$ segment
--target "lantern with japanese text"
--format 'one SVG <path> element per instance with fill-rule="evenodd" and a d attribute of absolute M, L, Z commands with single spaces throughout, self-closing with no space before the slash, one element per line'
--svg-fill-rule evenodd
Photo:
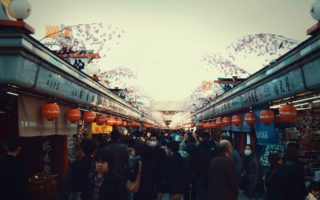
<path fill-rule="evenodd" d="M 221 117 L 220 117 L 216 119 L 216 125 L 218 128 L 222 126 L 222 121 Z"/>
<path fill-rule="evenodd" d="M 83 116 L 83 119 L 85 123 L 92 123 L 95 119 L 96 116 L 94 112 L 88 111 L 89 112 L 85 112 Z"/>
<path fill-rule="evenodd" d="M 297 112 L 295 107 L 292 105 L 288 104 L 286 105 L 282 105 L 279 110 L 279 113 L 281 121 L 284 122 L 290 123 L 295 121 L 297 116 Z"/>
<path fill-rule="evenodd" d="M 230 126 L 231 124 L 231 122 L 230 117 L 223 117 L 222 122 L 224 127 L 225 126 Z"/>
<path fill-rule="evenodd" d="M 242 122 L 242 119 L 240 115 L 234 115 L 232 118 L 232 123 L 233 125 L 239 127 L 237 126 L 241 126 Z"/>
<path fill-rule="evenodd" d="M 69 109 L 66 114 L 67 116 L 67 120 L 71 122 L 72 123 L 78 122 L 79 121 L 81 117 L 81 113 L 79 109 Z"/>
<path fill-rule="evenodd" d="M 106 120 L 108 121 L 105 123 L 108 123 L 106 124 L 111 126 L 115 125 L 116 121 L 114 117 L 110 116 L 109 118 L 108 116 Z"/>
<path fill-rule="evenodd" d="M 260 113 L 260 119 L 263 124 L 268 125 L 272 123 L 275 119 L 275 115 L 273 111 L 271 110 L 262 110 Z"/>
<path fill-rule="evenodd" d="M 51 121 L 58 118 L 60 113 L 60 108 L 58 104 L 54 103 L 47 103 L 49 104 L 45 104 L 42 106 L 41 113 L 42 111 L 42 116 L 48 120 Z"/>
<path fill-rule="evenodd" d="M 118 117 L 118 118 L 115 119 L 115 125 L 117 126 L 121 126 L 122 124 L 122 119 Z"/>
<path fill-rule="evenodd" d="M 245 116 L 245 122 L 249 125 L 255 125 L 256 121 L 256 115 L 252 112 L 248 112 L 250 113 L 246 113 Z"/>
<path fill-rule="evenodd" d="M 96 116 L 96 123 L 99 125 L 103 125 L 106 121 L 106 116 L 102 114 L 100 114 Z"/>

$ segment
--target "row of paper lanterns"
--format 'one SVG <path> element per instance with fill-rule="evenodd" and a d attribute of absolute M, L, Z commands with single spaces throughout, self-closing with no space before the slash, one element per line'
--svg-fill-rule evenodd
<path fill-rule="evenodd" d="M 206 122 L 199 122 L 198 126 L 207 129 L 214 128 L 218 128 L 222 126 L 229 126 L 232 124 L 235 126 L 241 126 L 242 124 L 242 117 L 239 115 L 233 115 L 232 118 L 228 117 L 227 116 L 222 118 L 220 117 L 215 120 L 216 121 Z M 280 119 L 282 122 L 291 123 L 295 121 L 297 116 L 297 112 L 294 106 L 290 104 L 286 104 L 288 105 L 282 105 L 279 110 L 279 115 Z M 275 119 L 275 112 L 269 109 L 267 110 L 261 110 L 259 118 L 262 123 L 266 125 L 270 125 Z M 245 114 L 244 118 L 245 122 L 249 125 L 255 125 L 255 124 L 257 120 L 257 116 L 252 112 L 250 112 Z"/>
<path fill-rule="evenodd" d="M 99 125 L 103 125 L 106 124 L 112 126 L 114 126 L 112 125 L 127 127 L 125 126 L 134 127 L 139 127 L 141 123 L 134 121 L 128 122 L 123 120 L 119 117 L 115 118 L 111 116 L 108 117 L 103 114 L 97 114 L 91 111 L 88 111 L 83 114 L 83 121 L 88 124 L 94 122 L 95 122 Z M 42 115 L 45 119 L 50 120 L 50 121 L 58 118 L 60 114 L 60 108 L 58 104 L 56 103 L 49 103 L 43 105 L 41 111 Z M 69 109 L 66 113 L 66 117 L 69 122 L 74 123 L 75 123 L 81 120 L 81 111 L 78 109 Z M 146 128 L 154 128 L 154 125 L 146 123 L 142 125 Z"/>

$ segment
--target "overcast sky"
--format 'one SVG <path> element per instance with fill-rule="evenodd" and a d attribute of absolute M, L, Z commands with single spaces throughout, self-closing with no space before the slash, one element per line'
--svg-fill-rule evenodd
<path fill-rule="evenodd" d="M 72 25 L 86 23 L 101 22 L 105 25 L 111 24 L 125 30 L 125 34 L 121 39 L 120 44 L 111 50 L 102 66 L 104 70 L 120 66 L 128 66 L 137 71 L 139 76 L 139 85 L 156 100 L 181 100 L 191 94 L 191 90 L 200 84 L 201 80 L 210 80 L 217 75 L 207 72 L 201 58 L 204 52 L 218 52 L 229 44 L 246 35 L 260 33 L 273 33 L 301 41 L 307 39 L 306 30 L 316 22 L 308 15 L 313 0 L 90 0 L 28 0 L 32 5 L 32 14 L 26 21 L 36 29 L 35 37 L 39 39 L 44 36 L 45 26 L 58 24 Z"/>

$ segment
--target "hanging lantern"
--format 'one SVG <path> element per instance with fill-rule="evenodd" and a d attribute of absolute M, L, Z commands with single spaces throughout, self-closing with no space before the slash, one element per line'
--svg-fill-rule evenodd
<path fill-rule="evenodd" d="M 210 123 L 208 122 L 204 122 L 203 125 L 204 130 L 205 129 L 209 129 L 210 127 Z"/>
<path fill-rule="evenodd" d="M 271 110 L 262 110 L 260 113 L 260 119 L 263 124 L 268 125 L 272 123 L 275 119 L 275 115 L 273 111 Z"/>
<path fill-rule="evenodd" d="M 133 128 L 134 126 L 134 122 L 132 121 L 131 120 L 128 124 L 128 126 Z"/>
<path fill-rule="evenodd" d="M 115 125 L 117 126 L 121 126 L 122 124 L 122 119 L 118 117 L 118 118 L 115 119 Z"/>
<path fill-rule="evenodd" d="M 252 112 L 248 112 L 250 113 L 245 114 L 245 120 L 248 125 L 255 125 L 256 121 L 256 115 Z"/>
<path fill-rule="evenodd" d="M 240 115 L 234 115 L 232 118 L 232 123 L 233 125 L 239 127 L 237 126 L 241 126 L 242 122 L 242 119 Z"/>
<path fill-rule="evenodd" d="M 45 104 L 42 106 L 41 113 L 42 111 L 42 116 L 48 120 L 51 121 L 59 117 L 60 111 L 59 105 L 55 103 L 47 103 L 49 104 Z"/>
<path fill-rule="evenodd" d="M 122 124 L 123 127 L 127 127 L 128 124 L 127 121 L 123 121 Z"/>
<path fill-rule="evenodd" d="M 83 116 L 84 122 L 87 123 L 92 123 L 95 119 L 96 116 L 94 112 L 88 111 L 90 112 L 85 112 Z"/>
<path fill-rule="evenodd" d="M 106 118 L 105 115 L 101 114 L 100 114 L 96 116 L 96 122 L 98 125 L 102 125 L 106 122 Z"/>
<path fill-rule="evenodd" d="M 286 105 L 282 105 L 280 108 L 279 112 L 280 118 L 282 122 L 286 122 L 289 123 L 294 122 L 297 116 L 297 112 L 295 107 L 292 105 L 288 104 Z"/>
<path fill-rule="evenodd" d="M 223 117 L 222 122 L 224 127 L 225 126 L 230 126 L 231 124 L 231 122 L 230 117 Z"/>
<path fill-rule="evenodd" d="M 210 124 L 211 128 L 215 128 L 213 129 L 217 128 L 216 122 L 215 121 L 211 121 Z"/>
<path fill-rule="evenodd" d="M 69 109 L 67 112 L 67 120 L 71 122 L 72 123 L 78 122 L 79 121 L 81 117 L 81 113 L 79 109 Z"/>
<path fill-rule="evenodd" d="M 204 123 L 203 122 L 199 122 L 197 126 L 201 128 L 203 128 Z"/>
<path fill-rule="evenodd" d="M 222 121 L 221 117 L 220 117 L 216 119 L 216 124 L 217 128 L 220 128 L 222 125 Z"/>
<path fill-rule="evenodd" d="M 116 124 L 116 121 L 114 117 L 110 116 L 109 118 L 108 116 L 106 120 L 108 121 L 106 122 L 107 124 L 108 125 L 112 126 Z"/>

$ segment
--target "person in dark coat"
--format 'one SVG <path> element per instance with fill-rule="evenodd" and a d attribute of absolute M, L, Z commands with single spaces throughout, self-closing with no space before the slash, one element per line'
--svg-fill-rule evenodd
<path fill-rule="evenodd" d="M 293 143 L 289 143 L 287 146 L 286 153 L 286 160 L 282 169 L 282 178 L 281 178 L 283 190 L 282 189 L 283 194 L 281 195 L 285 197 L 285 199 L 296 200 L 304 200 L 305 198 L 308 194 L 305 184 L 304 171 L 304 167 L 302 163 L 297 159 L 298 155 L 298 148 L 297 144 Z"/>
<path fill-rule="evenodd" d="M 81 141 L 80 145 L 84 155 L 83 159 L 77 160 L 70 164 L 70 166 L 68 170 L 66 181 L 64 187 L 61 197 L 62 200 L 67 200 L 72 195 L 71 199 L 78 199 L 85 188 L 86 187 L 85 182 L 86 181 L 90 171 L 93 169 L 94 165 L 93 154 L 96 148 L 95 145 L 94 141 L 93 141 L 89 139 L 85 139 Z"/>
<path fill-rule="evenodd" d="M 232 155 L 233 148 L 230 142 L 226 140 L 222 140 L 220 143 L 220 154 L 212 160 L 209 167 L 208 184 L 208 195 L 207 200 L 236 200 L 238 195 L 238 187 L 236 169 L 235 163 L 230 159 L 231 153 Z"/>
<path fill-rule="evenodd" d="M 28 190 L 28 183 L 27 172 L 25 166 L 17 159 L 17 155 L 20 153 L 21 149 L 20 139 L 17 137 L 13 137 L 8 140 L 6 144 L 6 148 L 8 153 L 4 157 L 0 158 L 0 200 L 20 200 L 22 199 L 27 200 L 31 199 L 30 194 Z"/>
<path fill-rule="evenodd" d="M 166 161 L 166 165 L 164 173 L 163 180 L 161 181 L 160 194 L 167 193 L 170 195 L 170 200 L 180 200 L 183 198 L 183 194 L 187 188 L 187 184 L 186 163 L 179 153 L 179 143 L 176 141 L 170 141 L 168 144 L 168 156 Z"/>
<path fill-rule="evenodd" d="M 203 132 L 199 132 L 199 139 L 200 143 L 197 147 L 196 154 L 194 157 L 195 171 L 195 176 L 196 186 L 195 184 L 196 189 L 196 193 L 198 200 L 206 200 L 207 192 L 208 176 L 209 166 L 212 159 L 218 155 L 218 152 L 214 144 L 213 146 L 210 140 L 210 135 L 208 132 L 202 131 Z"/>
<path fill-rule="evenodd" d="M 271 181 L 274 175 L 282 166 L 283 162 L 281 158 L 278 153 L 274 153 L 269 155 L 268 159 L 270 166 L 270 167 L 267 171 L 265 175 L 265 185 L 267 190 L 267 192 L 269 187 L 272 187 L 272 181 Z"/>
<path fill-rule="evenodd" d="M 257 198 L 261 196 L 263 194 L 264 190 L 264 185 L 262 176 L 262 169 L 261 164 L 259 160 L 255 154 L 254 155 L 253 149 L 251 145 L 247 145 L 245 146 L 243 163 L 244 173 L 244 179 L 243 177 L 244 185 L 244 191 L 245 195 L 249 198 Z"/>
<path fill-rule="evenodd" d="M 121 176 L 122 178 L 127 179 L 128 159 L 129 155 L 128 153 L 127 146 L 123 144 L 120 143 L 120 138 L 121 136 L 118 130 L 113 130 L 111 133 L 111 139 L 110 143 L 102 149 L 108 150 L 109 151 L 113 153 L 114 157 L 114 172 Z"/>
<path fill-rule="evenodd" d="M 128 200 L 127 192 L 126 191 L 125 180 L 113 171 L 113 162 L 114 158 L 113 153 L 109 151 L 104 149 L 100 149 L 102 150 L 97 151 L 95 156 L 96 164 L 96 169 L 90 174 L 86 183 L 86 188 L 82 194 L 82 199 L 85 200 Z"/>
<path fill-rule="evenodd" d="M 282 167 L 282 160 L 278 154 L 270 154 L 268 159 L 271 166 L 270 167 L 267 171 L 265 177 L 265 185 L 267 190 L 266 193 L 266 200 L 281 200 L 286 199 L 283 195 L 283 189 L 284 189 L 282 185 L 283 172 Z"/>

